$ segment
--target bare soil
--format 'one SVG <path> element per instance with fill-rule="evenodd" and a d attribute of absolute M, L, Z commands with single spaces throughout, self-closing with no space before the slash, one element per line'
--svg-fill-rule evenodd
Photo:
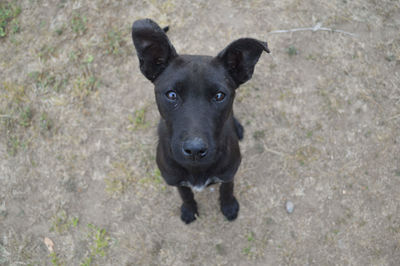
<path fill-rule="evenodd" d="M 0 38 L 0 265 L 400 265 L 400 2 L 395 0 L 271 1 L 175 1 L 169 0 L 123 1 L 64 1 L 1 0 L 0 5 L 0 21 L 5 33 Z M 234 223 L 226 221 L 218 208 L 218 186 L 196 194 L 200 215 L 196 222 L 187 226 L 179 218 L 180 199 L 176 191 L 164 183 L 155 164 L 156 128 L 159 118 L 154 99 L 152 84 L 141 75 L 130 35 L 132 21 L 147 17 L 152 18 L 162 26 L 170 25 L 169 37 L 179 53 L 215 55 L 234 39 L 250 37 L 268 41 L 272 53 L 261 57 L 252 79 L 238 90 L 234 112 L 245 127 L 245 137 L 241 144 L 243 160 L 236 178 L 235 193 L 241 205 L 239 217 Z M 318 25 L 355 34 L 317 30 L 277 33 L 272 32 Z M 284 207 L 288 200 L 294 203 L 294 212 L 289 214 Z"/>

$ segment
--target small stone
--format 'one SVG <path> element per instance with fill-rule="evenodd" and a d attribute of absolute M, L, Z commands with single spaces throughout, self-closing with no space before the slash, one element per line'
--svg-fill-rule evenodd
<path fill-rule="evenodd" d="M 286 209 L 288 213 L 292 213 L 294 209 L 294 205 L 291 201 L 287 201 L 285 207 L 286 205 Z"/>

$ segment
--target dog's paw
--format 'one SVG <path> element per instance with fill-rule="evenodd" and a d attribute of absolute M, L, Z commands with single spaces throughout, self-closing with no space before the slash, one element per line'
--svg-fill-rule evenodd
<path fill-rule="evenodd" d="M 239 211 L 239 204 L 235 197 L 233 200 L 227 203 L 221 203 L 221 210 L 223 214 L 227 219 L 227 220 L 232 221 L 236 219 Z"/>
<path fill-rule="evenodd" d="M 181 209 L 181 220 L 187 224 L 191 223 L 192 222 L 196 219 L 196 214 L 198 217 L 197 207 L 195 206 L 191 206 L 186 204 L 182 204 Z"/>

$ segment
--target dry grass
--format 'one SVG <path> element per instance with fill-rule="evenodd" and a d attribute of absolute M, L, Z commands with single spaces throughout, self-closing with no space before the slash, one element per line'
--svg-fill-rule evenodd
<path fill-rule="evenodd" d="M 0 238 L 0 264 L 9 265 L 25 264 L 178 265 L 283 265 L 330 265 L 394 265 L 400 261 L 399 199 L 400 191 L 400 108 L 400 72 L 399 3 L 394 1 L 325 1 L 311 4 L 300 1 L 243 1 L 191 3 L 183 1 L 107 2 L 60 1 L 56 3 L 14 0 L 0 3 Z M 169 35 L 178 52 L 216 54 L 233 39 L 247 36 L 267 40 L 273 55 L 261 57 L 252 80 L 237 90 L 235 114 L 245 127 L 245 139 L 241 144 L 243 159 L 235 190 L 242 208 L 238 220 L 232 223 L 225 221 L 219 210 L 216 187 L 197 195 L 201 217 L 188 227 L 179 220 L 179 198 L 175 190 L 164 183 L 155 164 L 156 128 L 158 118 L 152 86 L 140 73 L 130 37 L 130 27 L 134 19 L 152 17 L 163 26 L 170 25 Z M 318 23 L 329 28 L 358 34 L 355 38 L 338 32 L 310 31 L 266 34 L 274 30 L 312 27 Z M 44 236 L 54 241 L 54 252 L 50 252 L 43 243 Z M 284 205 L 288 199 L 294 203 L 294 212 L 287 215 Z"/>

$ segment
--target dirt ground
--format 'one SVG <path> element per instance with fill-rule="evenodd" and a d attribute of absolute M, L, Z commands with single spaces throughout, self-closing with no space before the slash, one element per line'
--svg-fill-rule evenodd
<path fill-rule="evenodd" d="M 0 265 L 400 265 L 400 2 L 395 0 L 346 0 L 304 1 L 297 0 L 251 1 L 161 1 L 157 0 L 137 1 L 82 1 L 0 0 Z M 174 188 L 165 185 L 155 164 L 156 128 L 159 117 L 155 104 L 152 85 L 140 73 L 130 34 L 132 21 L 146 17 L 152 18 L 162 26 L 170 25 L 169 37 L 179 53 L 215 55 L 234 39 L 250 37 L 268 41 L 272 53 L 262 55 L 251 80 L 238 90 L 235 105 L 235 114 L 245 127 L 245 137 L 241 144 L 243 160 L 236 178 L 235 193 L 241 205 L 238 220 L 227 222 L 219 211 L 217 186 L 195 194 L 201 216 L 191 225 L 182 224 L 179 217 L 180 198 Z M 317 26 L 346 32 L 315 30 L 276 33 L 272 31 Z M 289 214 L 284 207 L 287 201 L 294 203 L 294 212 Z"/>

